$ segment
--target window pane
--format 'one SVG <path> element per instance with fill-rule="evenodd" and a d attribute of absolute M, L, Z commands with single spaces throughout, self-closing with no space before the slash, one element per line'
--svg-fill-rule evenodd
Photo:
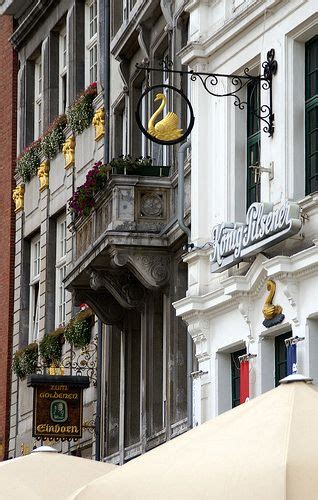
<path fill-rule="evenodd" d="M 306 141 L 306 194 L 309 194 L 317 190 L 318 182 L 318 154 L 317 150 L 318 146 L 318 37 L 315 38 L 306 44 L 306 98 L 305 109 Z"/>
<path fill-rule="evenodd" d="M 292 335 L 291 331 L 287 333 L 279 336 L 275 337 L 275 386 L 279 386 L 279 380 L 287 375 L 287 351 L 285 343 L 285 339 L 290 338 Z"/>
<path fill-rule="evenodd" d="M 240 403 L 240 367 L 239 356 L 246 354 L 246 349 L 242 349 L 233 353 L 231 353 L 231 367 L 232 389 L 232 406 L 233 408 L 239 405 Z"/>

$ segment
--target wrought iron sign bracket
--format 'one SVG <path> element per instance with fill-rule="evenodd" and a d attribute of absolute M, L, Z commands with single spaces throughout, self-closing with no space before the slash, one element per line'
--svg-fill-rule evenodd
<path fill-rule="evenodd" d="M 252 113 L 263 122 L 263 131 L 272 137 L 274 132 L 274 119 L 272 93 L 272 80 L 277 71 L 277 62 L 275 59 L 275 50 L 273 48 L 267 52 L 267 58 L 262 64 L 263 74 L 257 76 L 249 74 L 249 69 L 245 68 L 242 75 L 203 72 L 176 70 L 172 69 L 173 63 L 166 58 L 160 62 L 158 68 L 150 67 L 149 62 L 137 63 L 136 68 L 141 70 L 145 70 L 147 76 L 146 80 L 148 85 L 149 76 L 152 71 L 157 71 L 174 74 L 179 74 L 181 78 L 181 91 L 182 89 L 182 75 L 189 75 L 191 81 L 199 80 L 207 92 L 211 95 L 217 97 L 233 97 L 235 106 L 242 110 L 246 109 L 248 104 L 247 100 L 243 100 L 239 93 L 244 88 L 251 84 L 255 90 L 259 84 L 263 89 L 269 92 L 268 104 L 262 104 L 256 109 L 251 109 Z M 224 79 L 229 80 L 234 90 L 227 92 L 220 91 L 220 85 L 217 85 Z"/>

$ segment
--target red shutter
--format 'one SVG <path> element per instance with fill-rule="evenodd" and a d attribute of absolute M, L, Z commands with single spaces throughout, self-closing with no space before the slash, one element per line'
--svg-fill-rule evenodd
<path fill-rule="evenodd" d="M 245 403 L 246 400 L 249 396 L 249 361 L 242 361 L 240 364 L 240 404 Z"/>

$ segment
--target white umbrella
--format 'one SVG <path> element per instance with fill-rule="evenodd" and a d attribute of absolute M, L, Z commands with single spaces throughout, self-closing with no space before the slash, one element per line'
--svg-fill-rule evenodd
<path fill-rule="evenodd" d="M 195 499 L 224 500 L 318 500 L 318 394 L 311 384 L 305 383 L 305 377 L 294 375 L 284 380 L 293 382 L 284 384 L 222 415 L 155 449 L 117 469 L 105 477 L 97 479 L 69 497 L 78 500 L 95 500 L 107 498 L 114 500 L 167 500 L 174 499 L 191 500 Z"/>
<path fill-rule="evenodd" d="M 96 478 L 108 473 L 116 467 L 114 465 L 76 457 L 59 453 L 53 448 L 46 446 L 42 446 L 33 451 L 31 454 L 6 461 L 0 463 L 0 480 L 1 484 L 0 493 L 0 498 L 7 500 L 61 500 L 66 499 L 71 492 Z"/>

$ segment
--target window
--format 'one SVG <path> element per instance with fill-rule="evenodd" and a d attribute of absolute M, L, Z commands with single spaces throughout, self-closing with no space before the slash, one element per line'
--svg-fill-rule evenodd
<path fill-rule="evenodd" d="M 127 115 L 126 100 L 125 95 L 119 102 L 114 109 L 114 126 L 113 149 L 114 153 L 113 156 L 117 157 L 121 155 L 126 155 L 128 150 L 127 145 Z"/>
<path fill-rule="evenodd" d="M 250 168 L 254 166 L 259 167 L 260 165 L 260 119 L 254 114 L 260 109 L 260 89 L 259 84 L 255 84 L 252 82 L 247 87 L 247 209 L 252 203 L 260 201 L 260 176 L 257 168 Z"/>
<path fill-rule="evenodd" d="M 279 381 L 283 378 L 287 376 L 287 351 L 285 343 L 285 339 L 292 337 L 292 332 L 285 333 L 287 334 L 280 335 L 275 338 L 275 387 L 279 386 Z"/>
<path fill-rule="evenodd" d="M 67 50 L 67 35 L 65 27 L 60 33 L 59 38 L 59 114 L 64 113 L 67 107 L 67 55 L 68 57 Z"/>
<path fill-rule="evenodd" d="M 86 85 L 97 81 L 97 68 L 98 52 L 97 41 L 98 21 L 97 0 L 92 0 L 87 3 L 86 12 L 87 12 L 86 17 L 87 22 L 86 23 Z"/>
<path fill-rule="evenodd" d="M 239 356 L 246 354 L 246 349 L 244 349 L 231 353 L 231 370 L 232 392 L 232 408 L 236 407 L 236 406 L 240 405 L 240 367 Z"/>
<path fill-rule="evenodd" d="M 305 49 L 305 69 L 306 73 L 305 86 L 305 115 L 306 155 L 306 195 L 318 190 L 318 37 L 316 37 L 308 42 Z"/>
<path fill-rule="evenodd" d="M 29 313 L 29 343 L 36 341 L 38 337 L 39 333 L 39 292 L 40 270 L 40 235 L 38 235 L 31 240 L 31 251 L 30 274 L 30 280 Z"/>
<path fill-rule="evenodd" d="M 42 56 L 40 56 L 35 60 L 34 73 L 34 139 L 36 139 L 41 135 L 42 131 Z"/>
<path fill-rule="evenodd" d="M 64 215 L 57 220 L 56 233 L 56 298 L 55 303 L 56 303 L 55 326 L 57 327 L 65 323 L 66 319 L 66 293 L 63 281 L 65 277 L 66 273 L 66 243 L 67 235 L 66 216 Z"/>

